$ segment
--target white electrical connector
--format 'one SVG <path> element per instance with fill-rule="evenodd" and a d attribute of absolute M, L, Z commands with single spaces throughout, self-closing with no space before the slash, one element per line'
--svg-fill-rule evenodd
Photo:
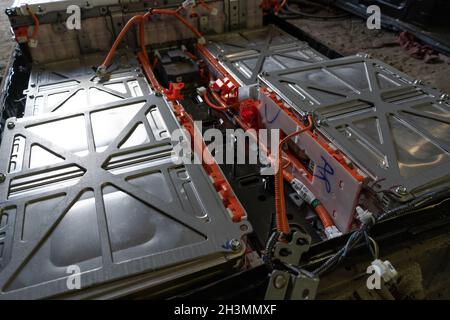
<path fill-rule="evenodd" d="M 203 37 L 202 37 L 198 39 L 198 44 L 203 45 L 207 44 L 206 43 L 206 39 Z"/>
<path fill-rule="evenodd" d="M 219 12 L 220 11 L 216 8 L 214 6 L 211 10 L 211 12 L 210 12 L 212 16 L 217 16 Z"/>
<path fill-rule="evenodd" d="M 372 212 L 368 210 L 365 210 L 359 206 L 357 206 L 356 209 L 357 218 L 362 224 L 366 225 L 371 224 L 369 223 L 375 224 L 376 220 Z"/>
<path fill-rule="evenodd" d="M 188 7 L 192 7 L 196 5 L 196 1 L 194 0 L 186 0 L 182 3 L 182 7 L 185 9 L 190 8 Z"/>
<path fill-rule="evenodd" d="M 331 239 L 336 238 L 342 236 L 342 232 L 339 231 L 336 226 L 333 226 L 325 228 L 325 233 L 328 239 Z"/>
<path fill-rule="evenodd" d="M 38 40 L 36 39 L 30 38 L 28 42 L 29 47 L 32 48 L 36 48 L 38 45 Z"/>
<path fill-rule="evenodd" d="M 297 193 L 300 197 L 300 198 L 309 204 L 312 204 L 315 199 L 316 199 L 313 193 L 302 183 L 297 179 L 294 179 L 291 184 L 293 188 Z"/>
<path fill-rule="evenodd" d="M 206 95 L 207 89 L 204 87 L 200 87 L 196 89 L 197 93 L 199 96 L 203 96 L 205 93 Z"/>
<path fill-rule="evenodd" d="M 398 273 L 396 270 L 390 262 L 386 260 L 384 262 L 378 259 L 372 262 L 371 265 L 376 274 L 381 277 L 384 281 L 386 283 L 388 283 L 398 277 Z"/>
<path fill-rule="evenodd" d="M 291 184 L 291 185 L 296 192 L 302 200 L 309 204 L 315 206 L 313 205 L 316 201 L 316 204 L 320 203 L 315 196 L 312 191 L 308 188 L 301 182 L 297 179 L 294 179 Z M 324 231 L 327 238 L 328 239 L 332 239 L 338 237 L 340 237 L 342 234 L 336 226 L 332 225 L 333 226 L 326 227 Z"/>

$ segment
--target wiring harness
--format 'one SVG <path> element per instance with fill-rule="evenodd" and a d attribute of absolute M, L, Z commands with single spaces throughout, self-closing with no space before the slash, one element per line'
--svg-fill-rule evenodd
<path fill-rule="evenodd" d="M 325 273 L 345 259 L 351 250 L 363 240 L 369 243 L 369 247 L 375 258 L 378 258 L 378 247 L 374 241 L 374 240 L 369 237 L 369 233 L 375 224 L 392 218 L 409 214 L 418 210 L 426 208 L 449 198 L 450 198 L 450 188 L 446 188 L 437 192 L 431 192 L 415 199 L 408 203 L 387 211 L 381 213 L 375 216 L 373 220 L 369 219 L 361 225 L 359 229 L 353 232 L 350 236 L 346 244 L 334 255 L 319 267 L 313 271 L 314 275 L 319 276 Z"/>

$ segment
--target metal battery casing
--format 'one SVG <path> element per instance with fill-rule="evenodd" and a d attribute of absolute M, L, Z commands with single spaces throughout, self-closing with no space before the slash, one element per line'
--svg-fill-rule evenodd
<path fill-rule="evenodd" d="M 103 62 L 104 54 L 92 54 L 79 58 L 33 66 L 30 76 L 28 88 L 26 92 L 27 96 L 24 117 L 55 113 L 63 113 L 101 105 L 107 103 L 123 101 L 132 98 L 141 97 L 150 90 L 148 85 L 135 58 L 130 54 L 124 54 L 115 59 L 109 69 L 111 73 L 108 81 L 101 81 L 96 75 L 95 68 Z"/>
<path fill-rule="evenodd" d="M 234 223 L 201 165 L 173 164 L 172 152 L 178 143 L 171 140 L 171 133 L 180 128 L 168 103 L 147 91 L 144 96 L 106 104 L 77 111 L 8 121 L 10 127 L 5 131 L 0 152 L 0 171 L 7 175 L 0 188 L 1 240 L 0 274 L 1 298 L 28 299 L 78 295 L 120 279 L 123 288 L 128 277 L 145 276 L 147 288 L 203 270 L 226 263 L 228 259 L 234 259 L 242 254 L 230 248 L 229 242 L 252 230 L 248 222 Z M 81 272 L 81 290 L 71 291 L 68 280 L 74 269 Z"/>
<path fill-rule="evenodd" d="M 305 42 L 301 41 L 278 28 L 275 26 L 271 25 L 264 28 L 248 30 L 209 37 L 207 47 L 213 56 L 217 58 L 220 64 L 243 86 L 256 85 L 259 73 L 278 71 L 307 65 L 311 63 L 327 60 L 327 58 L 312 48 Z"/>
<path fill-rule="evenodd" d="M 319 126 L 318 131 L 359 168 L 371 178 L 372 183 L 368 186 L 377 192 L 390 192 L 406 200 L 410 193 L 417 194 L 449 183 L 450 175 L 450 105 L 445 94 L 437 90 L 428 87 L 388 65 L 363 55 L 315 63 L 308 66 L 274 72 L 260 76 L 260 83 L 275 92 L 299 115 L 314 113 Z"/>

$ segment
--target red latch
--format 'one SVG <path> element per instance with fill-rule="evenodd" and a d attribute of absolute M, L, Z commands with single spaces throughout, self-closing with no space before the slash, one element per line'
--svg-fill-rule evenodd
<path fill-rule="evenodd" d="M 259 111 L 258 109 L 259 101 L 251 99 L 243 100 L 240 104 L 240 116 L 243 122 L 244 122 L 253 128 L 257 129 L 259 126 Z"/>
<path fill-rule="evenodd" d="M 185 86 L 185 84 L 181 82 L 179 83 L 170 83 L 169 85 L 169 89 L 165 91 L 166 96 L 169 101 L 183 100 L 184 98 L 185 97 L 181 93 Z"/>
<path fill-rule="evenodd" d="M 15 38 L 18 43 L 27 43 L 28 41 L 28 27 L 20 27 L 15 29 L 14 30 Z"/>

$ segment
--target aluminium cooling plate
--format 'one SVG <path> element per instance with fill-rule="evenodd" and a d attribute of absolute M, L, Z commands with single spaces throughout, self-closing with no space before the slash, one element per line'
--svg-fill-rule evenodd
<path fill-rule="evenodd" d="M 149 87 L 143 76 L 135 57 L 126 54 L 115 59 L 109 69 L 111 76 L 107 82 L 100 82 L 94 68 L 102 63 L 105 55 L 93 54 L 74 59 L 40 65 L 34 65 L 31 72 L 27 93 L 27 97 L 24 116 L 40 115 L 55 112 L 60 113 L 69 112 L 93 106 L 98 106 L 106 103 L 120 101 L 136 97 L 142 97 L 144 93 L 149 91 Z"/>
<path fill-rule="evenodd" d="M 372 186 L 376 191 L 388 191 L 401 190 L 401 193 L 420 192 L 433 187 L 448 183 L 450 179 L 450 104 L 441 92 L 426 86 L 382 62 L 360 55 L 321 62 L 303 67 L 273 72 L 260 76 L 260 81 L 275 92 L 301 115 L 313 112 L 321 124 L 319 131 L 369 174 L 375 182 Z"/>
<path fill-rule="evenodd" d="M 302 66 L 315 62 L 326 60 L 328 59 L 313 49 L 305 42 L 301 41 L 272 25 L 265 28 L 253 30 L 248 30 L 209 37 L 207 47 L 210 52 L 217 58 L 222 65 L 244 85 L 253 85 L 257 83 L 257 77 L 259 73 L 287 69 Z"/>
<path fill-rule="evenodd" d="M 5 130 L 0 153 L 0 172 L 5 173 L 6 179 L 0 183 L 0 299 L 27 299 L 57 297 L 61 295 L 80 294 L 80 290 L 70 291 L 67 282 L 72 265 L 81 269 L 81 289 L 91 290 L 114 281 L 145 274 L 147 280 L 154 273 L 165 271 L 163 279 L 152 279 L 158 283 L 164 283 L 164 279 L 190 274 L 190 268 L 197 271 L 205 269 L 215 261 L 239 257 L 240 253 L 232 252 L 227 244 L 231 239 L 239 239 L 252 228 L 247 222 L 234 223 L 201 165 L 175 165 L 172 160 L 172 151 L 176 144 L 171 141 L 171 134 L 179 125 L 167 102 L 161 97 L 146 95 L 83 110 L 7 121 L 11 125 Z"/>

